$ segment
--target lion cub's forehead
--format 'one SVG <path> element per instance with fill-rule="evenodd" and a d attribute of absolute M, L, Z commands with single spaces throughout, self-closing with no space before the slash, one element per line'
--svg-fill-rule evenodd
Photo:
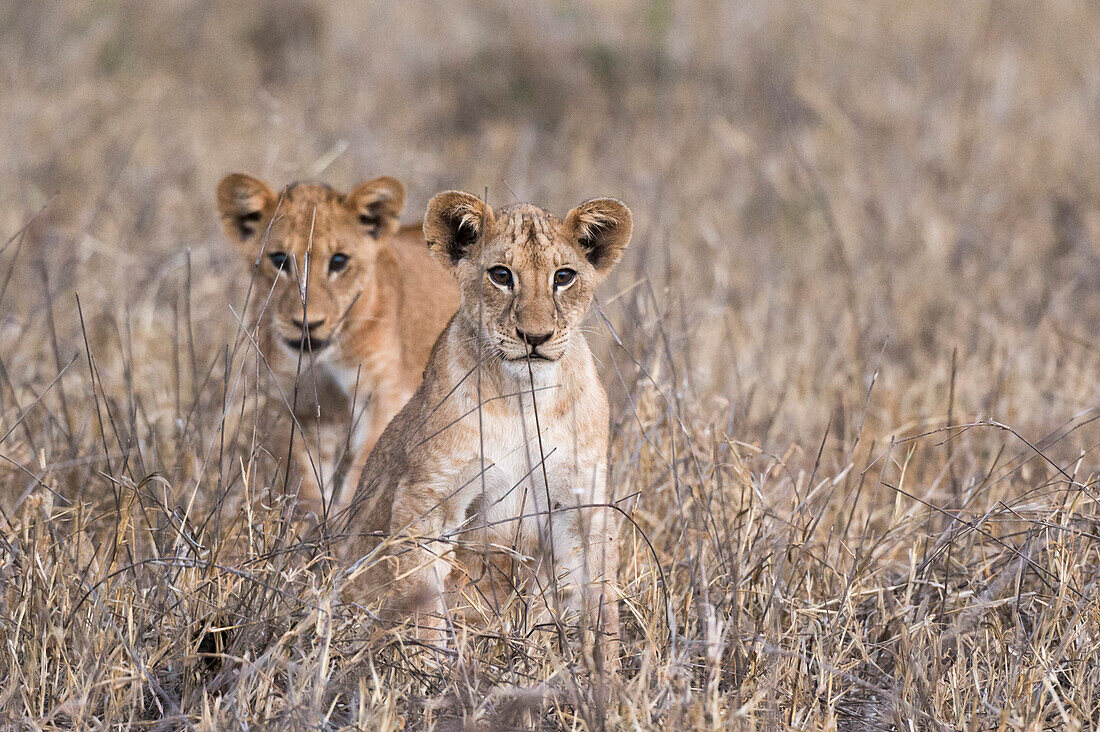
<path fill-rule="evenodd" d="M 343 196 L 327 185 L 311 183 L 295 183 L 285 188 L 278 210 L 280 216 L 293 221 L 304 219 L 308 222 L 313 219 L 315 210 L 318 218 L 328 218 L 337 213 L 343 215 L 345 211 Z"/>
<path fill-rule="evenodd" d="M 495 216 L 494 229 L 489 248 L 491 253 L 513 263 L 522 262 L 534 267 L 552 267 L 575 258 L 575 245 L 567 234 L 564 222 L 554 215 L 532 204 L 516 204 L 501 209 Z"/>
<path fill-rule="evenodd" d="M 314 246 L 325 243 L 340 231 L 340 227 L 352 224 L 341 194 L 329 186 L 318 183 L 294 183 L 283 190 L 272 231 L 283 237 L 287 246 L 304 249 L 312 235 Z"/>

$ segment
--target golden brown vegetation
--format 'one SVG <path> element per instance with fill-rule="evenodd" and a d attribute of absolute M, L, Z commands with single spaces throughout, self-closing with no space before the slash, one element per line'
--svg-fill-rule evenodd
<path fill-rule="evenodd" d="M 186 0 L 178 3 L 8 3 L 0 7 L 0 724 L 49 728 L 159 723 L 174 727 L 544 728 L 1071 729 L 1100 725 L 1100 451 L 1100 7 L 1086 2 L 615 2 L 379 4 L 283 2 L 257 7 Z M 285 455 L 272 454 L 265 432 L 269 375 L 239 325 L 248 277 L 219 231 L 212 190 L 222 173 L 246 169 L 274 180 L 321 177 L 344 187 L 365 176 L 399 174 L 414 217 L 437 189 L 487 190 L 493 204 L 528 198 L 560 212 L 589 195 L 617 195 L 636 212 L 633 249 L 601 296 L 588 330 L 612 396 L 611 485 L 635 523 L 622 528 L 623 672 L 604 679 L 515 613 L 435 653 L 377 627 L 333 592 L 342 572 L 286 518 Z"/>

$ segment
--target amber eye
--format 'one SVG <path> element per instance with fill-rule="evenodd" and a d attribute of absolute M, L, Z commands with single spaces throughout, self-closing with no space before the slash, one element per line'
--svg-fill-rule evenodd
<path fill-rule="evenodd" d="M 513 285 L 513 276 L 511 272 L 507 267 L 501 266 L 495 266 L 488 269 L 488 274 L 492 282 L 500 286 L 511 288 Z"/>
<path fill-rule="evenodd" d="M 329 273 L 337 273 L 345 269 L 348 263 L 349 259 L 348 255 L 341 253 L 336 253 L 331 257 L 329 265 Z"/>
<path fill-rule="evenodd" d="M 563 288 L 573 283 L 577 276 L 577 272 L 571 269 L 563 268 L 556 271 L 554 275 L 554 286 L 557 288 Z"/>
<path fill-rule="evenodd" d="M 283 271 L 287 268 L 289 261 L 288 255 L 284 252 L 273 252 L 268 255 L 269 259 L 278 271 Z"/>

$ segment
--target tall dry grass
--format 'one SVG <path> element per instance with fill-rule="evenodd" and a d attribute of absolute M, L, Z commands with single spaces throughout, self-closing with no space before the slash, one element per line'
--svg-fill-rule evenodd
<path fill-rule="evenodd" d="M 1069 2 L 700 3 L 382 4 L 279 2 L 261 8 L 190 0 L 174 3 L 10 3 L 0 7 L 0 721 L 8 727 L 330 728 L 1083 729 L 1100 725 L 1100 514 L 1096 505 L 1100 424 L 1100 9 Z M 265 433 L 279 411 L 268 397 L 269 377 L 238 323 L 249 275 L 218 231 L 211 192 L 219 176 L 244 169 L 278 182 L 319 176 L 343 187 L 375 174 L 399 174 L 410 190 L 410 218 L 440 188 L 488 189 L 491 203 L 527 198 L 560 212 L 591 194 L 628 200 L 638 221 L 631 253 L 600 297 L 588 329 L 613 401 L 611 476 L 629 523 L 622 530 L 623 669 L 616 677 L 592 671 L 549 634 L 528 631 L 511 615 L 436 652 L 373 625 L 362 609 L 341 604 L 332 590 L 342 569 L 288 517 L 286 461 Z"/>

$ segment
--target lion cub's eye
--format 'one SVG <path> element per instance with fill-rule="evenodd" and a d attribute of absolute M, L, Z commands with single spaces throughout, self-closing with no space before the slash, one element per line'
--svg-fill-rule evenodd
<path fill-rule="evenodd" d="M 513 285 L 513 276 L 511 272 L 507 267 L 501 266 L 495 266 L 488 269 L 488 274 L 493 283 L 505 287 L 511 288 Z"/>
<path fill-rule="evenodd" d="M 573 283 L 577 275 L 577 272 L 571 269 L 563 268 L 556 271 L 554 275 L 554 286 L 557 288 L 563 288 Z"/>
<path fill-rule="evenodd" d="M 336 273 L 345 269 L 348 263 L 349 259 L 348 255 L 341 253 L 336 253 L 331 258 L 329 264 L 329 273 Z"/>
<path fill-rule="evenodd" d="M 289 258 L 285 252 L 273 252 L 268 255 L 269 259 L 278 271 L 282 271 L 288 268 Z"/>

